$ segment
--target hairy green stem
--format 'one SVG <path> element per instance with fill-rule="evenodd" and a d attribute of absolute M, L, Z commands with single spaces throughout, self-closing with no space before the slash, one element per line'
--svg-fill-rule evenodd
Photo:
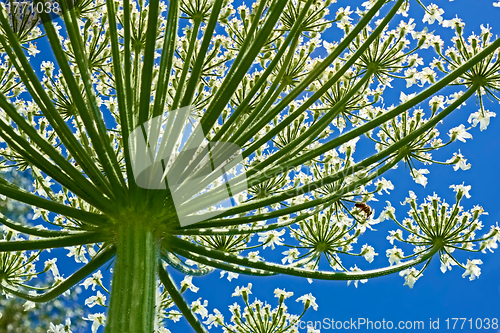
<path fill-rule="evenodd" d="M 253 276 L 266 276 L 277 275 L 277 273 L 260 270 L 257 269 L 251 270 L 245 267 L 234 264 L 227 263 L 221 260 L 210 258 L 203 257 L 196 254 L 183 249 L 175 247 L 174 251 L 187 258 L 195 261 L 205 265 L 232 272 Z"/>
<path fill-rule="evenodd" d="M 141 77 L 139 109 L 139 124 L 142 124 L 148 120 L 150 112 L 152 81 L 153 75 L 154 58 L 156 41 L 158 26 L 159 4 L 159 0 L 150 0 L 148 4 L 148 21 L 146 35 L 145 51 L 144 52 L 142 73 Z"/>
<path fill-rule="evenodd" d="M 111 298 L 107 320 L 106 333 L 151 333 L 154 329 L 156 290 L 156 280 L 159 255 L 159 244 L 152 230 L 136 219 L 131 221 L 117 221 L 116 244 L 117 250 L 113 276 L 113 285 L 111 293 Z"/>
<path fill-rule="evenodd" d="M 315 271 L 308 269 L 296 267 L 292 265 L 283 265 L 272 263 L 251 260 L 242 256 L 239 256 L 225 252 L 208 248 L 185 241 L 175 237 L 170 236 L 167 241 L 173 246 L 184 249 L 205 257 L 219 259 L 231 263 L 248 267 L 250 269 L 259 269 L 265 271 L 309 278 L 329 280 L 358 280 L 377 277 L 395 273 L 417 265 L 428 260 L 439 251 L 440 247 L 436 246 L 428 248 L 426 253 L 414 259 L 395 265 L 378 269 L 359 272 L 343 272 L 321 271 Z"/>
<path fill-rule="evenodd" d="M 85 232 L 71 235 L 53 237 L 46 239 L 27 240 L 19 241 L 0 241 L 0 252 L 9 251 L 9 252 L 54 248 L 60 248 L 70 246 L 75 246 L 93 243 L 97 243 L 105 240 L 105 237 L 101 234 L 90 232 Z"/>
<path fill-rule="evenodd" d="M 123 74 L 121 58 L 119 50 L 119 41 L 115 13 L 114 2 L 108 1 L 106 2 L 109 24 L 109 29 L 111 45 L 111 49 L 113 62 L 113 67 L 112 67 L 116 85 L 118 108 L 119 112 L 123 147 L 127 175 L 132 175 L 132 168 L 128 143 L 129 134 L 133 129 L 129 121 L 128 116 L 130 113 L 131 106 L 128 102 Z M 132 177 L 128 177 L 128 184 L 129 188 L 135 188 L 136 184 L 132 179 Z"/>
<path fill-rule="evenodd" d="M 158 81 L 152 113 L 152 118 L 162 115 L 165 107 L 165 103 L 171 72 L 177 40 L 176 35 L 177 37 L 179 10 L 179 0 L 171 0 L 168 12 L 167 24 L 164 39 L 158 77 Z"/>

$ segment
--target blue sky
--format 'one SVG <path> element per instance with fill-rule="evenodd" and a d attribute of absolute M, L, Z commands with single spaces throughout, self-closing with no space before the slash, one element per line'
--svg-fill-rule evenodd
<path fill-rule="evenodd" d="M 436 256 L 412 290 L 404 285 L 404 279 L 397 274 L 370 280 L 365 284 L 359 284 L 357 288 L 340 281 L 315 281 L 311 284 L 304 278 L 280 276 L 260 278 L 242 276 L 229 282 L 226 278 L 221 279 L 218 270 L 207 277 L 193 278 L 193 283 L 201 289 L 196 295 L 187 291 L 186 296 L 190 302 L 200 297 L 207 299 L 210 314 L 217 307 L 229 321 L 228 306 L 236 301 L 242 306 L 241 297 L 230 297 L 236 287 L 253 283 L 251 302 L 255 296 L 275 307 L 278 301 L 273 294 L 274 288 L 283 288 L 296 294 L 287 301 L 289 312 L 299 314 L 302 310 L 302 304 L 296 303 L 294 299 L 309 292 L 315 295 L 319 311 L 309 310 L 303 320 L 321 321 L 327 318 L 344 321 L 366 318 L 372 321 L 392 321 L 396 326 L 399 321 L 424 321 L 427 332 L 430 320 L 440 320 L 440 331 L 447 331 L 445 319 L 455 317 L 471 319 L 475 324 L 476 318 L 500 318 L 500 250 L 493 254 L 474 254 L 469 258 L 482 260 L 482 274 L 478 280 L 470 281 L 462 276 L 463 270 L 455 267 L 444 275 L 440 270 L 439 260 Z M 385 200 L 390 200 L 396 208 L 396 214 L 401 220 L 406 214 L 407 208 L 399 205 L 412 189 L 421 200 L 435 192 L 448 202 L 454 202 L 454 194 L 448 185 L 465 183 L 472 186 L 471 197 L 461 202 L 467 210 L 479 203 L 490 214 L 483 217 L 484 231 L 500 220 L 500 178 L 498 174 L 500 139 L 500 114 L 497 103 L 486 106 L 490 111 L 497 112 L 498 116 L 492 119 L 488 130 L 481 132 L 478 127 L 470 131 L 474 138 L 465 144 L 457 142 L 433 154 L 436 159 L 443 161 L 449 159 L 459 149 L 472 165 L 469 171 L 454 171 L 451 166 L 430 166 L 429 182 L 425 188 L 413 181 L 402 163 L 398 169 L 389 171 L 384 177 L 391 180 L 396 189 L 389 195 L 378 196 L 379 202 L 371 204 L 378 214 L 385 205 Z M 466 22 L 465 35 L 480 31 L 479 25 L 489 23 L 494 34 L 500 34 L 500 26 L 495 26 L 496 20 L 500 15 L 500 9 L 492 6 L 492 0 L 457 0 L 453 2 L 439 1 L 438 5 L 445 9 L 444 19 L 450 19 L 457 15 Z M 366 270 L 389 265 L 384 250 L 392 247 L 386 239 L 389 231 L 397 228 L 390 220 L 375 226 L 378 232 L 367 232 L 354 247 L 358 249 L 367 242 L 380 254 L 371 265 L 361 258 L 351 262 Z M 473 98 L 465 106 L 451 114 L 439 128 L 443 136 L 450 128 L 467 123 L 468 114 L 477 111 Z M 73 261 L 65 257 L 66 250 L 60 252 L 58 263 L 69 263 L 61 271 L 67 276 L 76 269 Z M 167 327 L 174 333 L 191 331 L 186 322 L 182 320 L 175 324 L 169 322 Z M 421 21 L 423 14 L 415 1 L 411 1 L 418 29 L 424 26 Z M 444 30 L 436 24 L 428 28 L 439 34 L 450 37 L 452 33 L 451 29 Z M 398 100 L 400 90 L 394 89 L 383 98 Z M 338 1 L 337 6 L 355 5 L 362 2 Z M 456 256 L 459 261 L 466 262 L 468 255 L 463 253 Z M 184 276 L 174 272 L 174 278 L 179 284 Z M 463 328 L 462 332 L 475 332 L 480 330 Z M 40 42 L 41 53 L 37 58 L 46 58 Z M 370 332 L 373 330 L 357 329 L 361 332 Z M 364 152 L 359 151 L 359 159 Z"/>

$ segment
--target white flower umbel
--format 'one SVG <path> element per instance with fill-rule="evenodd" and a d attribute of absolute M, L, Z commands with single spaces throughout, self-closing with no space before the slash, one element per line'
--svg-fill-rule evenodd
<path fill-rule="evenodd" d="M 293 292 L 288 292 L 278 288 L 274 291 L 275 297 L 279 299 L 279 304 L 274 308 L 269 304 L 256 299 L 251 304 L 248 298 L 241 292 L 246 290 L 245 286 L 237 289 L 233 296 L 242 296 L 244 304 L 243 311 L 241 306 L 237 303 L 230 305 L 229 309 L 232 315 L 230 323 L 224 322 L 224 318 L 218 309 L 214 309 L 214 315 L 210 314 L 208 320 L 204 322 L 211 327 L 212 325 L 216 327 L 221 326 L 225 332 L 260 332 L 264 326 L 269 332 L 280 333 L 298 333 L 297 324 L 304 315 L 307 309 L 311 306 L 317 310 L 317 305 L 314 298 L 311 294 L 300 297 L 297 301 L 303 301 L 305 307 L 301 314 L 297 315 L 288 313 L 288 308 L 284 302 L 293 295 Z"/>
<path fill-rule="evenodd" d="M 405 200 L 404 204 L 409 203 L 412 209 L 408 212 L 409 217 L 400 222 L 395 217 L 391 217 L 402 229 L 391 231 L 388 237 L 391 243 L 397 241 L 414 246 L 413 254 L 405 257 L 401 249 L 395 247 L 387 251 L 387 255 L 391 264 L 398 263 L 402 260 L 417 256 L 421 256 L 430 251 L 438 251 L 441 262 L 441 269 L 443 273 L 455 266 L 459 266 L 465 270 L 463 277 L 469 276 L 470 281 L 479 278 L 481 268 L 477 266 L 483 262 L 478 259 L 468 259 L 466 264 L 460 263 L 456 257 L 459 249 L 470 253 L 488 250 L 492 251 L 498 247 L 500 227 L 492 226 L 489 232 L 481 237 L 476 236 L 476 231 L 482 230 L 482 222 L 478 219 L 483 215 L 487 215 L 479 205 L 466 212 L 460 204 L 462 198 L 470 198 L 471 185 L 450 185 L 456 194 L 456 203 L 451 206 L 435 194 L 426 198 L 423 203 L 417 206 L 417 199 L 414 193 L 410 192 L 410 197 Z M 426 269 L 428 263 L 419 271 L 413 268 L 400 272 L 400 275 L 405 277 L 405 285 L 412 287 L 416 280 L 422 276 L 422 272 Z M 402 236 L 406 232 L 410 234 L 406 237 Z M 475 247 L 479 243 L 479 248 Z"/>

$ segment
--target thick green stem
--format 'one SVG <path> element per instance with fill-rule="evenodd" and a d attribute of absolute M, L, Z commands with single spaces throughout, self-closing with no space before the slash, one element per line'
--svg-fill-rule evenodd
<path fill-rule="evenodd" d="M 154 329 L 154 325 L 156 290 L 156 280 L 159 256 L 159 243 L 152 230 L 137 221 L 128 222 L 120 221 L 117 227 L 116 241 L 117 251 L 113 274 L 113 280 L 110 305 L 107 320 L 106 333 L 122 333 L 126 332 L 143 333 L 151 333 Z"/>

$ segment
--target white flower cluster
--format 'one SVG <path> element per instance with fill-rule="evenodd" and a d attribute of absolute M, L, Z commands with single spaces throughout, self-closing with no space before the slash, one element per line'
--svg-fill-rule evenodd
<path fill-rule="evenodd" d="M 465 270 L 463 277 L 469 276 L 470 281 L 480 276 L 480 269 L 478 265 L 483 263 L 480 259 L 467 260 L 467 264 L 462 264 L 455 258 L 457 250 L 461 250 L 469 252 L 479 252 L 492 251 L 497 248 L 500 241 L 500 226 L 492 226 L 489 232 L 482 236 L 477 236 L 476 232 L 482 229 L 483 225 L 479 218 L 487 213 L 479 206 L 475 206 L 469 211 L 465 211 L 460 204 L 463 197 L 470 198 L 469 192 L 472 186 L 462 185 L 450 185 L 456 194 L 456 203 L 451 206 L 435 194 L 427 197 L 425 201 L 417 206 L 417 197 L 412 191 L 402 204 L 409 204 L 411 209 L 408 213 L 409 217 L 399 222 L 392 213 L 389 217 L 396 222 L 402 229 L 392 230 L 387 238 L 392 245 L 396 241 L 413 246 L 413 254 L 405 256 L 403 250 L 395 246 L 387 251 L 387 256 L 391 265 L 400 264 L 402 260 L 426 255 L 426 253 L 439 251 L 442 272 L 449 270 L 455 265 L 459 266 Z M 421 276 L 427 265 L 419 271 L 412 267 L 401 272 L 400 275 L 405 277 L 405 284 L 412 288 L 416 280 Z M 404 237 L 403 232 L 409 232 L 408 236 Z M 478 249 L 475 245 L 480 244 Z"/>

